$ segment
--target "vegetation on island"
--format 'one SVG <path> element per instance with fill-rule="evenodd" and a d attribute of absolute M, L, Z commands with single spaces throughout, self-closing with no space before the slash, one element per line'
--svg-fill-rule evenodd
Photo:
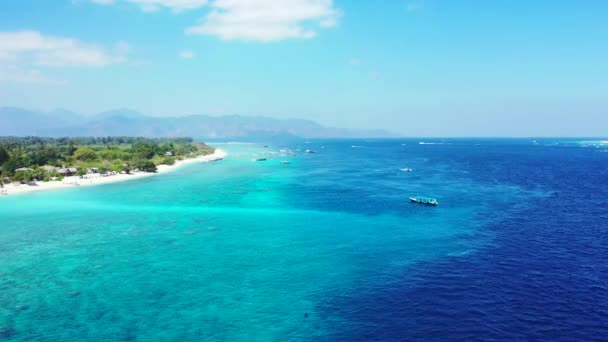
<path fill-rule="evenodd" d="M 158 164 L 172 165 L 178 160 L 210 154 L 214 152 L 214 148 L 189 138 L 170 138 L 154 139 L 138 137 L 93 137 L 71 138 L 13 137 L 0 137 L 0 184 L 16 181 L 21 182 L 60 180 L 67 176 L 84 176 L 88 174 L 95 174 L 106 175 L 114 173 L 129 173 L 136 170 L 147 172 L 156 172 Z"/>

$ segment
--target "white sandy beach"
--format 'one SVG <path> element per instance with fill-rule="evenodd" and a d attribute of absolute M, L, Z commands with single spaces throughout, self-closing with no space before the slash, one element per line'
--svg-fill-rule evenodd
<path fill-rule="evenodd" d="M 5 184 L 2 190 L 2 195 L 10 195 L 28 193 L 33 192 L 68 188 L 78 186 L 90 186 L 118 182 L 138 179 L 165 173 L 173 171 L 182 166 L 195 163 L 202 163 L 215 161 L 223 159 L 227 154 L 222 150 L 216 149 L 214 153 L 209 155 L 176 161 L 174 165 L 158 165 L 156 173 L 146 172 L 133 172 L 130 174 L 118 174 L 109 176 L 93 175 L 87 175 L 88 178 L 80 178 L 79 176 L 65 177 L 62 181 L 36 182 L 36 185 L 32 185 L 22 184 L 18 185 L 10 184 Z"/>

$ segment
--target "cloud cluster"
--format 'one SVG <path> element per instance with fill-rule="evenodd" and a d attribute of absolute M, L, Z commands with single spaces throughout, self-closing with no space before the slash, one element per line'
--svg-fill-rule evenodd
<path fill-rule="evenodd" d="M 232 40 L 236 39 L 253 41 L 270 42 L 292 38 L 303 39 L 315 38 L 317 29 L 331 27 L 336 24 L 341 14 L 333 5 L 332 0 L 284 0 L 280 1 L 270 0 L 216 0 L 211 4 L 212 10 L 196 25 L 186 29 L 186 33 L 217 36 L 226 40 Z"/>
<path fill-rule="evenodd" d="M 35 31 L 16 31 L 0 32 L 0 62 L 3 66 L 0 70 L 0 80 L 20 81 L 31 83 L 54 83 L 48 81 L 40 71 L 34 68 L 47 67 L 101 67 L 112 64 L 125 62 L 130 49 L 127 43 L 120 42 L 110 51 L 98 45 L 85 43 L 76 39 L 44 35 Z"/>
<path fill-rule="evenodd" d="M 55 67 L 70 66 L 81 66 L 98 67 L 110 64 L 123 62 L 127 59 L 124 55 L 129 46 L 123 42 L 117 44 L 116 49 L 116 54 L 108 52 L 103 48 L 99 46 L 82 42 L 76 39 L 43 35 L 35 31 L 15 31 L 13 32 L 0 32 L 0 61 L 18 61 L 41 66 L 51 66 Z"/>
<path fill-rule="evenodd" d="M 318 30 L 336 25 L 341 16 L 341 11 L 335 7 L 332 0 L 71 0 L 75 2 L 88 1 L 101 5 L 111 5 L 121 2 L 133 3 L 145 11 L 156 11 L 163 8 L 177 12 L 199 9 L 206 11 L 198 24 L 185 29 L 186 34 L 215 36 L 225 40 L 240 40 L 264 42 L 273 42 L 288 39 L 310 39 L 317 35 Z M 107 65 L 126 62 L 130 49 L 128 44 L 121 42 L 110 48 L 84 42 L 73 38 L 45 35 L 35 31 L 0 31 L 0 80 L 19 81 L 31 83 L 58 83 L 45 77 L 39 68 L 60 67 L 102 67 Z M 190 51 L 180 51 L 179 58 L 190 59 L 196 56 Z"/>
<path fill-rule="evenodd" d="M 161 8 L 165 8 L 178 12 L 205 8 L 206 13 L 196 25 L 186 28 L 185 33 L 193 35 L 206 35 L 215 36 L 225 40 L 240 40 L 266 42 L 273 42 L 288 39 L 309 39 L 315 37 L 319 29 L 331 27 L 336 25 L 341 15 L 341 11 L 335 7 L 332 0 L 214 0 L 210 2 L 206 0 L 89 0 L 98 4 L 109 5 L 120 1 L 138 4 L 143 11 L 155 11 Z"/>

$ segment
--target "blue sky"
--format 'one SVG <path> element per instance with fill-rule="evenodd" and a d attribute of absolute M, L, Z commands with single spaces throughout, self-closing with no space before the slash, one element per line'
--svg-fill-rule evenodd
<path fill-rule="evenodd" d="M 608 130 L 608 1 L 533 1 L 363 0 L 359 1 L 293 0 L 5 0 L 0 3 L 0 106 L 16 106 L 46 110 L 64 108 L 88 114 L 125 106 L 151 115 L 222 114 L 262 115 L 280 118 L 308 118 L 328 125 L 356 128 L 384 128 L 414 136 L 606 136 Z"/>

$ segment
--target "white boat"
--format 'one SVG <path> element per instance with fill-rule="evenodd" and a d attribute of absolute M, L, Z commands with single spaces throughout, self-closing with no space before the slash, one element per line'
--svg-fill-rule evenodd
<path fill-rule="evenodd" d="M 417 196 L 419 197 L 411 197 L 409 198 L 411 202 L 426 205 L 436 206 L 439 204 L 437 200 L 435 198 L 423 197 Z"/>

